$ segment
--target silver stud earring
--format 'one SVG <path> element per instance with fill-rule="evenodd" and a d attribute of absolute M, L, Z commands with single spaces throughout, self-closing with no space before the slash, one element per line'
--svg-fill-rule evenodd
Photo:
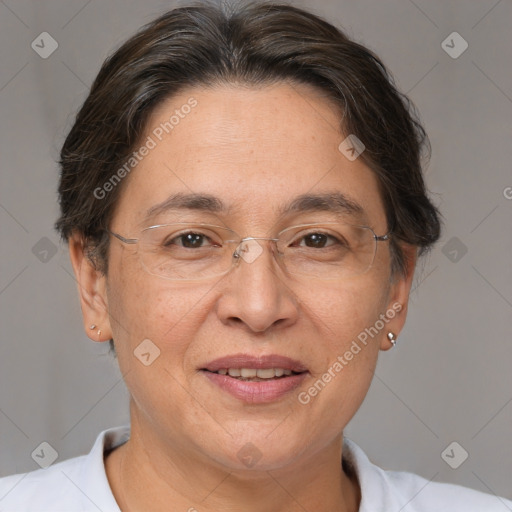
<path fill-rule="evenodd" d="M 95 324 L 91 324 L 90 326 L 90 330 L 95 330 L 97 326 Z M 101 330 L 98 330 L 97 332 L 98 342 L 101 335 Z"/>
<path fill-rule="evenodd" d="M 391 344 L 392 344 L 393 348 L 396 346 L 396 337 L 394 333 L 392 332 L 388 332 L 387 337 Z"/>

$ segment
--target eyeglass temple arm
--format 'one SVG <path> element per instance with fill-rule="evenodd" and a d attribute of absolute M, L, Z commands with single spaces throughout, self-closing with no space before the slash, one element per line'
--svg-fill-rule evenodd
<path fill-rule="evenodd" d="M 138 241 L 138 239 L 130 239 L 126 238 L 121 235 L 116 233 L 109 230 L 106 230 L 109 234 L 117 238 L 118 239 L 122 242 L 128 244 L 136 244 Z"/>

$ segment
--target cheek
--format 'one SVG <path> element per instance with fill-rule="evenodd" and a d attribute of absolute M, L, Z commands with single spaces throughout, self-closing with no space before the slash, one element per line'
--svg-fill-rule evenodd
<path fill-rule="evenodd" d="M 342 350 L 367 329 L 373 326 L 379 318 L 386 310 L 390 288 L 385 276 L 377 276 L 369 274 L 344 283 L 323 285 L 319 293 L 304 295 L 301 301 L 306 311 L 311 311 L 311 316 L 317 327 L 321 329 L 330 353 L 333 349 Z"/>
<path fill-rule="evenodd" d="M 186 393 L 182 392 L 190 372 L 190 353 L 198 330 L 205 321 L 206 309 L 204 304 L 208 296 L 207 290 L 185 285 L 179 285 L 144 273 L 137 277 L 112 279 L 109 307 L 118 363 L 132 398 L 137 405 L 137 409 L 145 412 L 146 417 L 151 418 L 163 411 L 174 410 L 173 429 L 178 427 L 184 405 L 188 402 Z M 173 404 L 169 404 L 169 397 L 173 397 Z"/>
<path fill-rule="evenodd" d="M 305 310 L 309 310 L 313 330 L 316 331 L 317 345 L 311 349 L 311 357 L 318 362 L 308 388 L 301 398 L 301 403 L 310 408 L 310 414 L 317 414 L 323 418 L 322 425 L 331 425 L 334 433 L 340 425 L 346 425 L 356 412 L 366 395 L 372 379 L 379 351 L 380 341 L 385 332 L 379 320 L 381 314 L 386 314 L 387 300 L 389 288 L 385 279 L 369 275 L 337 286 L 324 286 L 316 298 L 311 293 L 301 301 Z"/>
<path fill-rule="evenodd" d="M 126 367 L 133 363 L 128 359 L 141 342 L 148 339 L 157 346 L 163 356 L 171 355 L 173 360 L 168 363 L 176 366 L 182 363 L 189 344 L 207 313 L 204 305 L 208 290 L 188 284 L 180 284 L 157 277 L 140 270 L 129 272 L 125 264 L 123 271 L 111 273 L 109 277 L 109 311 L 120 364 L 124 362 Z M 168 347 L 170 342 L 173 347 Z"/>

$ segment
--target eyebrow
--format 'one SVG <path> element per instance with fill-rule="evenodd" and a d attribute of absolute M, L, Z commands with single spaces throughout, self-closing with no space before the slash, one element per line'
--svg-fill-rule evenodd
<path fill-rule="evenodd" d="M 342 193 L 337 192 L 335 193 L 311 194 L 304 194 L 297 197 L 288 205 L 283 209 L 280 210 L 280 214 L 284 215 L 292 213 L 325 211 L 340 214 L 346 214 L 354 216 L 361 216 L 365 213 L 362 206 Z"/>
<path fill-rule="evenodd" d="M 361 205 L 339 192 L 333 193 L 303 194 L 295 198 L 288 204 L 278 209 L 278 214 L 281 216 L 297 213 L 320 212 L 328 212 L 345 215 L 356 216 L 363 216 L 365 212 Z M 171 210 L 191 210 L 209 213 L 221 214 L 226 213 L 231 210 L 217 197 L 209 194 L 187 193 L 177 193 L 170 196 L 162 202 L 149 208 L 146 214 L 146 219 L 153 217 Z"/>
<path fill-rule="evenodd" d="M 228 210 L 222 201 L 216 197 L 209 194 L 204 194 L 190 193 L 186 194 L 182 193 L 177 193 L 170 196 L 162 202 L 149 208 L 146 214 L 146 218 L 150 218 L 170 210 L 191 210 L 215 213 L 222 213 Z"/>

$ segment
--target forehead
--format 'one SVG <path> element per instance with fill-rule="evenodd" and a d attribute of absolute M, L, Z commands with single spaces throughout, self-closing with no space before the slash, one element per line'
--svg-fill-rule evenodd
<path fill-rule="evenodd" d="M 245 86 L 223 85 L 206 88 L 196 87 L 185 90 L 162 103 L 151 115 L 141 145 L 151 146 L 126 179 L 116 213 L 121 214 L 127 225 L 139 224 L 155 206 L 178 194 L 207 194 L 220 199 L 231 218 L 238 216 L 255 223 L 273 222 L 298 196 L 340 193 L 362 208 L 364 216 L 376 225 L 385 224 L 383 207 L 375 175 L 359 158 L 354 161 L 348 159 L 337 149 L 346 136 L 340 129 L 341 113 L 315 89 L 304 85 L 280 83 L 258 88 Z"/>

